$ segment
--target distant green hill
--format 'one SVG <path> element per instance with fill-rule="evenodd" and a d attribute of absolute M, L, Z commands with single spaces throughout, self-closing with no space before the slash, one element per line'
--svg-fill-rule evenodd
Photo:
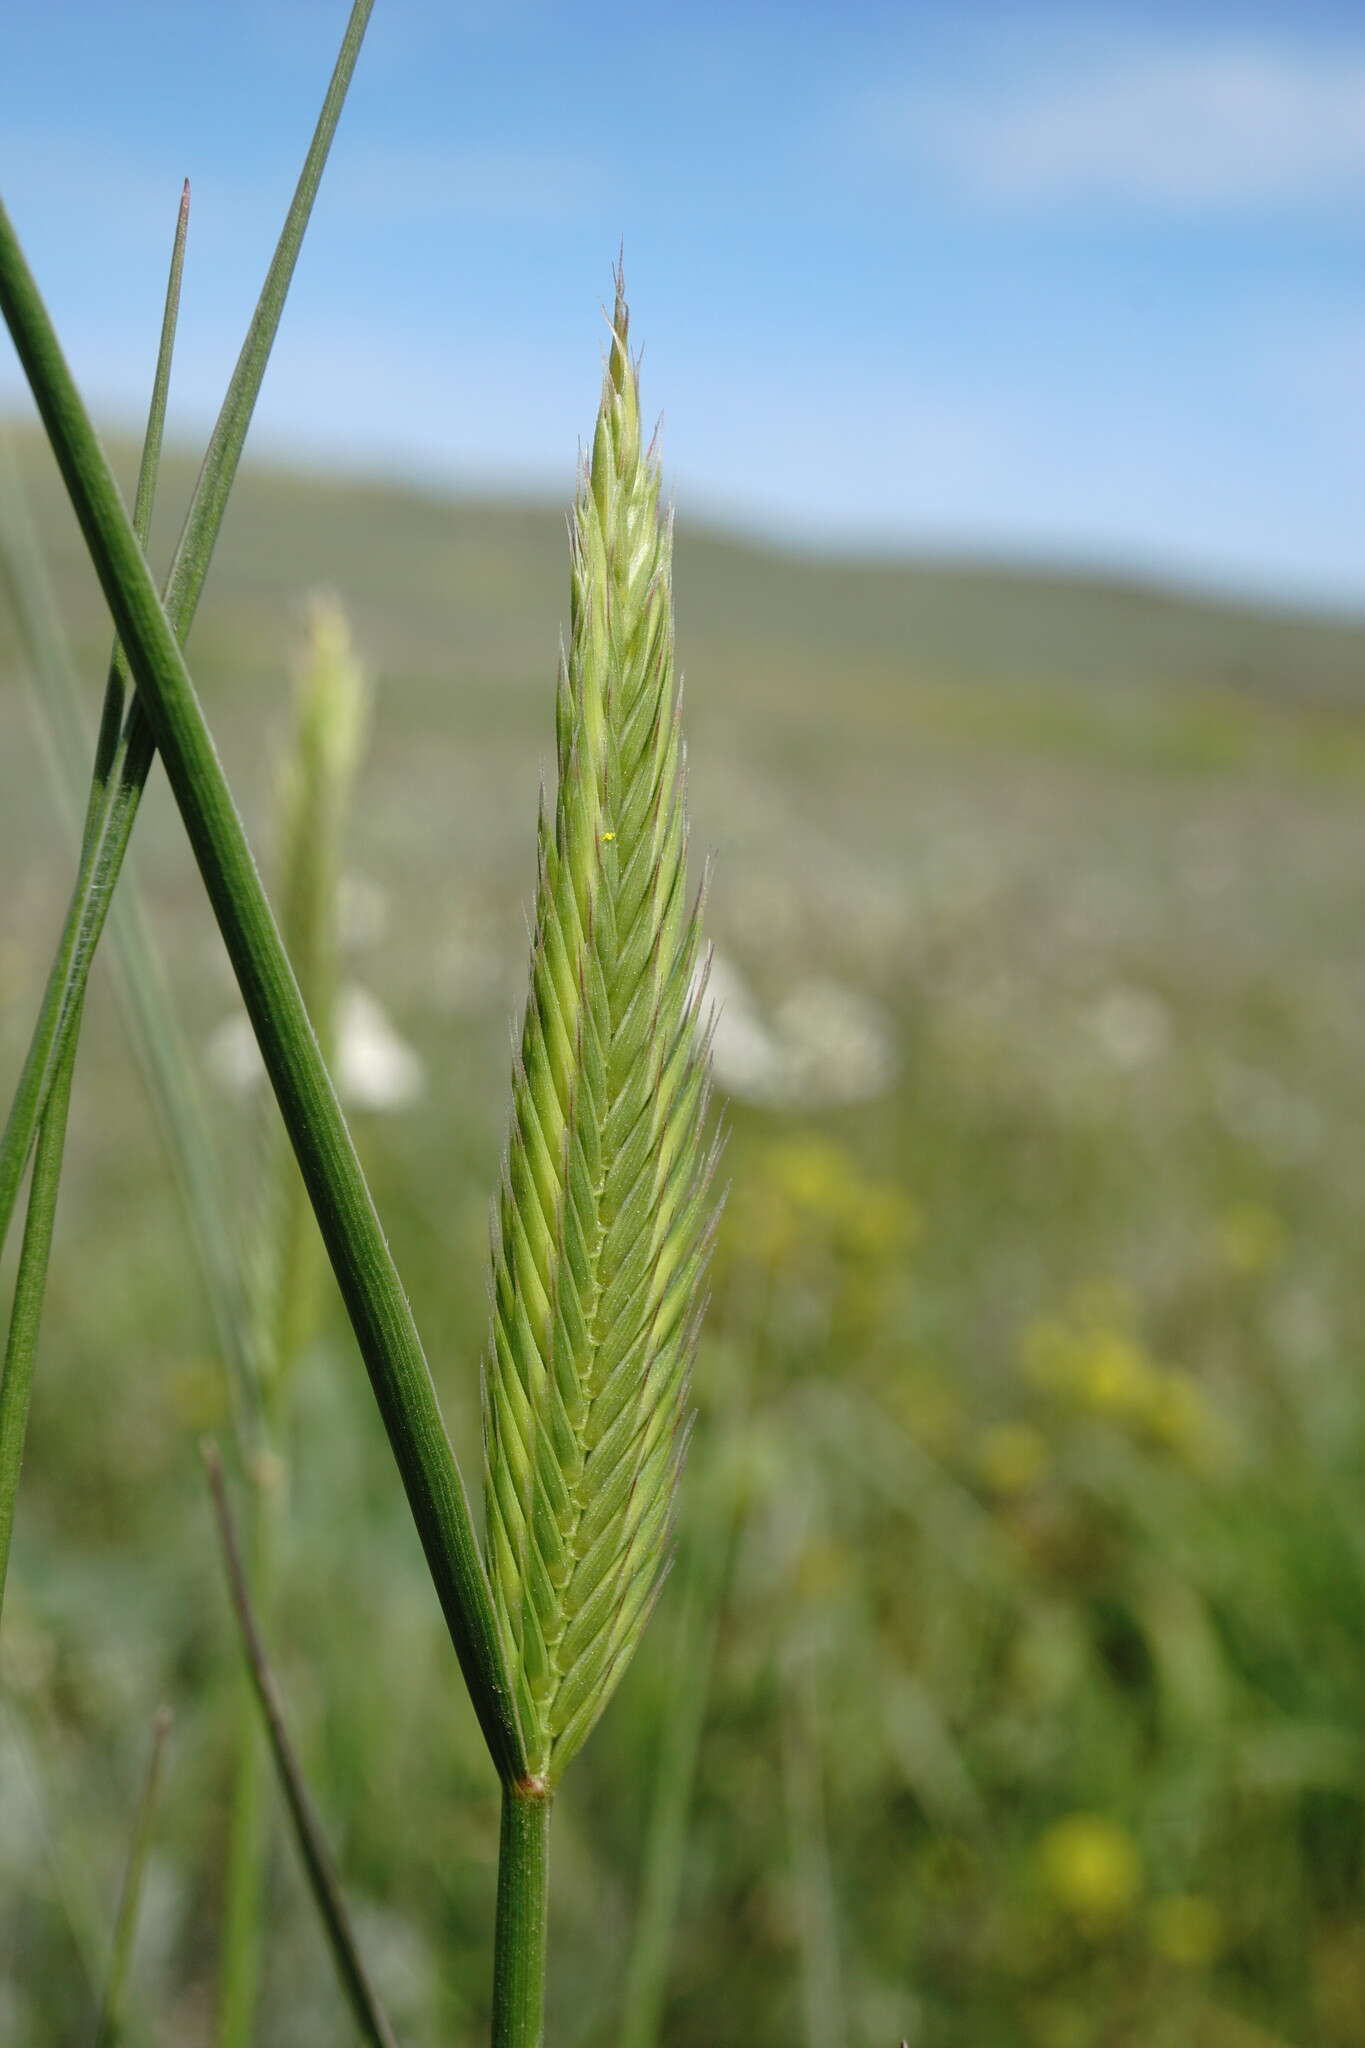
<path fill-rule="evenodd" d="M 1107 792 L 1147 790 L 1158 834 L 1172 776 L 1289 793 L 1313 807 L 1329 785 L 1354 804 L 1365 787 L 1365 620 L 1267 608 L 1132 580 L 925 558 L 860 560 L 784 550 L 680 519 L 676 585 L 698 845 L 717 848 L 731 878 L 779 869 L 794 857 L 796 833 L 873 881 L 902 869 L 912 819 L 926 825 L 944 800 L 992 812 L 1040 789 L 1056 830 Z M 243 470 L 192 640 L 191 666 L 247 816 L 259 821 L 269 788 L 268 756 L 309 590 L 332 587 L 343 597 L 381 694 L 365 812 L 365 861 L 419 891 L 451 870 L 525 898 L 535 784 L 552 755 L 552 683 L 568 593 L 565 505 L 443 495 L 406 485 L 257 464 Z M 18 441 L 31 500 L 93 705 L 109 629 L 102 601 L 47 453 L 31 433 Z M 13 627 L 0 600 L 0 763 L 0 855 L 26 830 L 51 829 L 45 794 L 30 773 L 32 733 L 14 665 Z M 176 452 L 166 462 L 153 560 L 165 564 L 193 480 L 192 460 Z M 150 853 L 169 817 L 159 802 L 138 837 Z M 173 864 L 184 858 L 174 826 L 158 842 Z M 113 444 L 120 471 L 132 474 L 131 447 Z"/>
<path fill-rule="evenodd" d="M 678 533 L 680 638 L 693 687 L 776 698 L 791 708 L 822 708 L 832 675 L 844 692 L 903 678 L 928 683 L 1202 687 L 1350 705 L 1365 692 L 1365 619 L 1332 617 L 1201 595 L 1143 580 L 914 556 L 864 560 L 781 549 L 683 519 Z M 243 472 L 215 570 L 206 621 L 231 619 L 238 654 L 262 655 L 280 600 L 317 584 L 335 585 L 348 600 L 382 661 L 422 677 L 543 678 L 566 606 L 565 506 L 437 494 L 408 486 L 253 464 Z M 83 581 L 80 545 L 51 471 L 31 436 L 20 440 L 40 519 L 64 575 Z M 193 478 L 190 459 L 176 454 L 167 461 L 159 542 L 164 552 Z M 115 450 L 124 473 L 132 467 L 129 449 Z M 93 625 L 98 613 L 83 603 L 79 615 Z"/>

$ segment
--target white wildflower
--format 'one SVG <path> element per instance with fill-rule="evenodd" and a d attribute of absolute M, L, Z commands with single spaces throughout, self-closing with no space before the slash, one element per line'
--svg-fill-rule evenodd
<path fill-rule="evenodd" d="M 1166 1004 L 1152 992 L 1126 985 L 1115 985 L 1104 992 L 1089 1010 L 1088 1023 L 1103 1050 L 1118 1067 L 1133 1070 L 1160 1058 L 1169 1049 L 1172 1033 L 1170 1015 Z"/>
<path fill-rule="evenodd" d="M 720 1087 L 741 1099 L 762 1102 L 781 1098 L 785 1082 L 785 1061 L 781 1046 L 759 1017 L 752 996 L 734 966 L 717 952 L 712 957 L 706 991 L 714 1007 L 713 1070 Z"/>
<path fill-rule="evenodd" d="M 800 984 L 778 1007 L 774 1021 L 786 1064 L 787 1100 L 807 1104 L 841 1104 L 873 1099 L 888 1090 L 897 1071 L 892 1036 L 885 1014 L 871 999 L 847 985 L 828 979 L 810 979 Z"/>
<path fill-rule="evenodd" d="M 749 989 L 732 963 L 717 954 L 711 964 L 708 991 L 716 1010 L 714 1070 L 721 1087 L 737 1098 L 770 1107 L 837 1105 L 872 1099 L 885 1092 L 895 1078 L 896 1062 L 892 1029 L 882 1008 L 858 990 L 825 977 L 800 981 L 765 1022 Z"/>
<path fill-rule="evenodd" d="M 340 996 L 337 1038 L 336 1076 L 339 1093 L 348 1107 L 393 1112 L 407 1107 L 419 1098 L 425 1087 L 424 1065 L 415 1050 L 399 1036 L 381 1005 L 366 990 L 352 984 Z M 240 1013 L 224 1021 L 209 1038 L 205 1060 L 217 1080 L 231 1094 L 245 1094 L 260 1084 L 264 1071 L 248 1019 Z"/>

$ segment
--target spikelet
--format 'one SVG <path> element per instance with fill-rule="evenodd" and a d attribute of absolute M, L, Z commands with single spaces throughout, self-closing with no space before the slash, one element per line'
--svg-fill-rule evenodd
<path fill-rule="evenodd" d="M 710 1186 L 716 1151 L 705 1136 L 710 1050 L 699 1022 L 698 904 L 687 900 L 684 762 L 673 660 L 669 524 L 660 521 L 658 458 L 641 444 L 638 377 L 628 352 L 628 319 L 620 275 L 598 424 L 573 515 L 571 637 L 561 667 L 556 709 L 558 789 L 553 820 L 541 805 L 538 884 L 529 999 L 514 1076 L 512 1127 L 495 1228 L 492 1348 L 484 1379 L 488 1566 L 533 1774 L 551 1786 L 594 1725 L 639 1639 L 660 1580 L 683 1441 L 688 1375 L 713 1220 Z"/>

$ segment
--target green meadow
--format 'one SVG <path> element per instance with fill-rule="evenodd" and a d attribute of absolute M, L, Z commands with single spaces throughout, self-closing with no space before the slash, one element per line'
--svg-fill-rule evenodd
<path fill-rule="evenodd" d="M 1365 624 L 1128 579 L 968 561 L 835 558 L 779 548 L 697 524 L 681 508 L 675 574 L 696 867 L 708 852 L 729 1193 L 693 1390 L 696 1419 L 667 1586 L 634 1664 L 556 1805 L 548 2015 L 560 2048 L 1355 2048 L 1365 2026 Z M 416 1310 L 464 1470 L 477 1472 L 490 1201 L 505 1136 L 513 1018 L 523 997 L 538 785 L 553 769 L 553 684 L 569 594 L 563 508 L 256 466 L 243 471 L 188 652 L 209 718 L 269 881 L 275 772 L 311 592 L 338 596 L 373 684 L 372 730 L 348 834 L 343 905 L 353 1127 Z M 238 1658 L 196 1447 L 228 1427 L 225 1385 L 170 1169 L 107 974 L 97 968 L 81 1051 L 0 1658 L 0 2040 L 42 2048 L 90 2038 L 153 1711 L 175 1710 L 136 1955 L 132 2040 L 188 2048 L 212 2041 Z M 373 1972 L 404 2043 L 475 2043 L 485 2028 L 499 1801 L 350 1334 L 331 1298 L 297 1377 L 270 1638 L 291 1718 Z M 209 1103 L 222 1187 L 250 1243 L 263 1111 L 239 1053 L 238 996 L 159 770 L 137 829 L 135 867 Z M 53 799 L 9 604 L 0 599 L 0 1074 L 17 1075 L 74 871 L 75 846 Z M 314 1913 L 278 1812 L 271 1830 L 261 2048 L 310 2048 L 350 2038 Z M 110 628 L 57 479 L 35 437 L 15 442 L 94 726 Z M 163 565 L 194 474 L 171 456 L 152 559 Z"/>

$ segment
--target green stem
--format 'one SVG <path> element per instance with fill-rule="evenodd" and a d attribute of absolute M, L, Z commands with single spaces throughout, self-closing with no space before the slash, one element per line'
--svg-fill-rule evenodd
<path fill-rule="evenodd" d="M 329 1074 L 325 1068 L 184 659 L 105 459 L 7 215 L 0 206 L 0 302 L 127 655 L 251 1020 L 361 1351 L 476 1713 L 501 1776 L 515 1781 L 525 1771 L 524 1750 L 487 1579 L 461 1477 L 451 1448 L 417 1330 Z"/>
<path fill-rule="evenodd" d="M 492 2048 L 540 2048 L 544 2038 L 544 1995 L 547 1936 L 548 1843 L 551 1799 L 543 1787 L 509 1784 L 503 1788 L 494 1961 Z"/>

